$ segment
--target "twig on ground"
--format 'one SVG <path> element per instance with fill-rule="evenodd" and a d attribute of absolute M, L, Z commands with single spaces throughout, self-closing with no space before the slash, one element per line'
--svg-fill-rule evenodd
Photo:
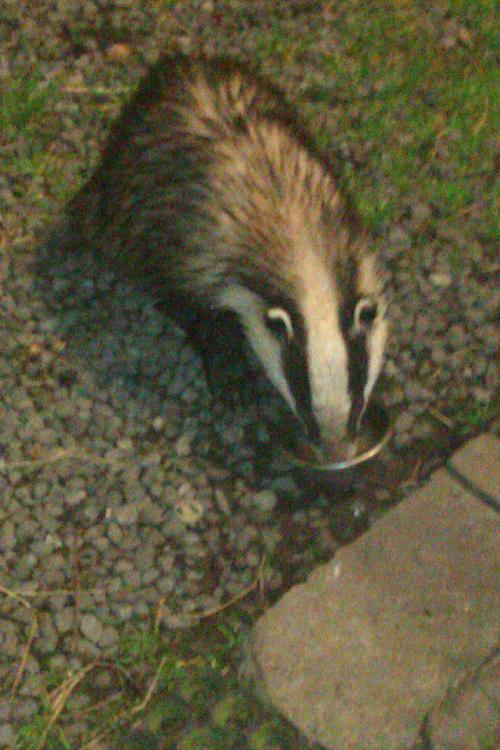
<path fill-rule="evenodd" d="M 0 592 L 6 596 L 15 600 L 21 604 L 28 609 L 32 608 L 30 603 L 25 599 L 25 596 L 29 596 L 31 594 L 24 592 L 20 592 L 11 590 L 0 584 Z"/>
<path fill-rule="evenodd" d="M 10 693 L 10 702 L 12 702 L 16 694 L 24 672 L 31 648 L 35 636 L 38 629 L 38 622 L 37 615 L 34 614 L 31 624 L 28 636 L 16 674 Z"/>
<path fill-rule="evenodd" d="M 46 742 L 48 736 L 52 728 L 57 721 L 65 706 L 68 699 L 75 689 L 81 682 L 87 674 L 94 670 L 101 663 L 97 661 L 88 665 L 75 674 L 69 676 L 67 680 L 62 684 L 54 694 L 52 705 L 52 713 L 43 730 L 42 735 L 38 744 L 35 750 L 42 750 Z"/>
<path fill-rule="evenodd" d="M 149 703 L 158 683 L 159 678 L 162 670 L 169 656 L 163 656 L 153 678 L 145 695 L 142 701 L 134 707 L 131 711 L 131 715 L 135 715 L 145 709 Z"/>
<path fill-rule="evenodd" d="M 430 415 L 450 429 L 453 429 L 455 423 L 449 418 L 443 414 L 437 409 L 431 406 L 429 406 L 427 410 Z"/>
<path fill-rule="evenodd" d="M 104 730 L 96 734 L 79 749 L 81 750 L 91 750 L 101 740 L 109 734 L 113 726 L 124 718 L 133 716 L 145 710 L 151 699 L 156 689 L 161 672 L 169 656 L 164 656 L 161 660 L 159 665 L 147 690 L 144 697 L 140 702 L 130 709 L 126 709 L 118 713 L 113 719 L 108 727 Z"/>
<path fill-rule="evenodd" d="M 122 468 L 126 468 L 131 464 L 114 459 L 113 457 L 101 456 L 90 451 L 70 449 L 61 449 L 47 455 L 38 459 L 26 459 L 18 461 L 7 462 L 4 460 L 0 460 L 0 472 L 7 472 L 25 468 L 34 469 L 51 463 L 55 463 L 59 461 L 72 459 L 76 460 L 85 461 L 98 465 L 115 466 Z"/>
<path fill-rule="evenodd" d="M 488 118 L 489 114 L 489 97 L 486 95 L 485 99 L 483 111 L 481 116 L 477 122 L 472 128 L 471 131 L 475 137 L 480 131 L 484 126 Z"/>
<path fill-rule="evenodd" d="M 263 556 L 259 565 L 256 577 L 252 583 L 228 601 L 218 606 L 202 612 L 190 616 L 189 620 L 194 623 L 213 616 L 227 609 L 239 601 L 244 598 L 258 587 L 261 589 L 263 585 L 263 568 L 265 560 L 265 556 Z"/>

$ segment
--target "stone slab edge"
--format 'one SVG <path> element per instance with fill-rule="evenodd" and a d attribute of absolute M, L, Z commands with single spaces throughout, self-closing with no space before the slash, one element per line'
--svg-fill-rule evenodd
<path fill-rule="evenodd" d="M 468 491 L 480 500 L 500 511 L 500 440 L 494 435 L 490 433 L 485 433 L 469 441 L 452 456 L 446 468 L 453 477 L 464 485 Z"/>

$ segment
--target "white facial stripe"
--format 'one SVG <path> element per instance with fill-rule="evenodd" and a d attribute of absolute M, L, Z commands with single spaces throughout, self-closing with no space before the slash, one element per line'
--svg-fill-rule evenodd
<path fill-rule="evenodd" d="M 371 333 L 367 338 L 367 349 L 369 366 L 368 368 L 367 381 L 364 390 L 364 399 L 366 404 L 370 396 L 371 392 L 380 372 L 382 365 L 384 352 L 388 329 L 388 325 L 385 318 L 381 317 L 375 324 Z"/>
<path fill-rule="evenodd" d="M 287 333 L 288 341 L 292 340 L 294 333 L 292 323 L 289 314 L 282 308 L 277 307 L 275 308 L 270 308 L 267 312 L 267 317 L 272 320 L 280 320 L 284 323 Z"/>
<path fill-rule="evenodd" d="M 323 438 L 326 441 L 345 432 L 346 427 L 351 407 L 351 401 L 348 388 L 348 357 L 344 339 L 339 329 L 321 324 L 309 332 L 308 343 L 308 353 L 310 365 L 310 380 L 313 410 Z"/>
<path fill-rule="evenodd" d="M 281 363 L 281 350 L 278 342 L 272 335 L 264 323 L 265 317 L 265 308 L 258 295 L 239 285 L 234 284 L 224 289 L 219 295 L 218 300 L 221 307 L 232 310 L 239 316 L 251 345 L 262 364 L 270 380 L 288 403 L 295 414 L 297 413 L 295 400 L 290 391 Z"/>
<path fill-rule="evenodd" d="M 327 295 L 319 297 L 308 294 L 305 318 L 308 323 L 308 357 L 310 365 L 309 375 L 310 381 L 312 406 L 323 440 L 329 442 L 345 433 L 351 407 L 348 378 L 348 354 L 346 344 L 340 328 L 333 289 Z"/>

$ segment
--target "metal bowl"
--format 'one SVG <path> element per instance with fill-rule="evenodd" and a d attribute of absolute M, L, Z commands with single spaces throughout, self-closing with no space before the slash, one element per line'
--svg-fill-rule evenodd
<path fill-rule="evenodd" d="M 348 488 L 354 484 L 365 466 L 371 462 L 389 442 L 393 433 L 388 413 L 385 408 L 377 404 L 371 404 L 367 409 L 363 418 L 359 439 L 363 447 L 358 453 L 347 459 L 323 463 L 317 460 L 309 444 L 300 443 L 292 449 L 288 448 L 283 450 L 283 454 L 295 471 L 296 475 L 305 482 L 323 488 Z M 311 460 L 306 454 L 311 453 Z"/>

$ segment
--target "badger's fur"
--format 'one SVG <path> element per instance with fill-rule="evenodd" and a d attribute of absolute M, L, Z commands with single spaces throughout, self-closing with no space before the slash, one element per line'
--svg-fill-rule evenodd
<path fill-rule="evenodd" d="M 313 147 L 297 118 L 284 101 L 283 92 L 229 59 L 179 56 L 160 60 L 151 70 L 112 129 L 102 159 L 93 177 L 72 203 L 73 227 L 115 262 L 122 261 L 129 270 L 149 281 L 170 310 L 183 313 L 203 350 L 204 342 L 198 324 L 223 309 L 235 313 L 270 381 L 274 384 L 310 434 L 345 455 L 382 364 L 386 333 L 385 308 L 381 282 L 368 247 L 369 241 L 340 194 L 332 167 Z M 186 311 L 199 314 L 194 318 L 185 315 Z"/>

